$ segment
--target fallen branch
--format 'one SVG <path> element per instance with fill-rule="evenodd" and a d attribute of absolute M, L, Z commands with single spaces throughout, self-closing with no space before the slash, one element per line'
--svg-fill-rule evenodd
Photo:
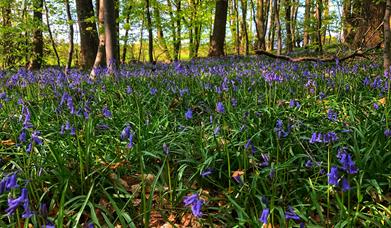
<path fill-rule="evenodd" d="M 365 57 L 365 54 L 372 50 L 377 48 L 381 45 L 383 41 L 381 41 L 376 45 L 372 47 L 365 50 L 358 49 L 353 52 L 353 53 L 346 56 L 340 57 L 335 56 L 326 58 L 308 57 L 300 57 L 294 58 L 284 55 L 279 55 L 271 53 L 266 51 L 260 50 L 255 50 L 256 55 L 265 55 L 272 58 L 286 60 L 284 61 L 297 62 L 306 62 L 304 61 L 311 62 L 334 62 L 338 60 L 341 62 L 345 61 L 352 58 L 359 57 Z"/>

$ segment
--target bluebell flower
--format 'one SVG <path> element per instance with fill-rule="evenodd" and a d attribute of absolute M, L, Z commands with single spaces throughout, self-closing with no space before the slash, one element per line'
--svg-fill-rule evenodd
<path fill-rule="evenodd" d="M 306 164 L 305 162 L 305 167 L 308 167 L 309 168 L 313 166 L 313 162 L 311 160 L 307 160 Z"/>
<path fill-rule="evenodd" d="M 366 86 L 368 86 L 370 83 L 370 81 L 368 77 L 365 77 L 363 81 L 363 85 Z"/>
<path fill-rule="evenodd" d="M 24 211 L 22 215 L 22 218 L 29 218 L 33 216 L 33 214 L 30 209 L 28 197 L 27 197 L 24 202 L 23 205 Z"/>
<path fill-rule="evenodd" d="M 295 220 L 300 220 L 300 217 L 295 213 L 293 208 L 290 206 L 288 206 L 288 210 L 285 212 L 285 216 L 286 220 L 292 219 Z"/>
<path fill-rule="evenodd" d="M 19 206 L 20 205 L 25 203 L 25 201 L 28 201 L 28 192 L 26 188 L 23 188 L 21 194 L 18 198 L 14 199 L 12 198 L 8 198 L 8 208 L 5 210 L 8 216 L 12 215 Z"/>
<path fill-rule="evenodd" d="M 126 92 L 127 94 L 131 94 L 133 90 L 131 86 L 127 86 Z"/>
<path fill-rule="evenodd" d="M 129 142 L 127 146 L 127 148 L 131 149 L 133 146 L 133 135 L 134 134 L 130 133 L 129 138 Z"/>
<path fill-rule="evenodd" d="M 198 194 L 195 193 L 189 196 L 185 196 L 183 200 L 183 203 L 186 205 L 184 206 L 188 206 L 194 204 L 198 201 Z"/>
<path fill-rule="evenodd" d="M 346 172 L 346 173 L 351 174 L 355 174 L 359 171 L 358 170 L 355 164 L 355 163 L 352 159 L 350 154 L 346 153 L 342 153 L 340 156 L 340 160 L 338 161 L 342 164 L 342 168 L 340 168 Z"/>
<path fill-rule="evenodd" d="M 260 220 L 263 224 L 267 224 L 268 222 L 268 218 L 270 210 L 269 208 L 264 208 L 266 209 L 263 209 L 261 216 L 259 219 L 259 222 Z"/>
<path fill-rule="evenodd" d="M 27 147 L 26 150 L 27 153 L 30 153 L 32 150 L 32 142 L 30 142 Z"/>
<path fill-rule="evenodd" d="M 187 120 L 193 119 L 192 118 L 193 116 L 192 109 L 189 108 L 185 114 L 186 121 Z"/>
<path fill-rule="evenodd" d="M 60 131 L 60 135 L 64 135 L 65 131 L 65 125 L 62 125 Z"/>
<path fill-rule="evenodd" d="M 220 126 L 217 126 L 214 130 L 214 134 L 213 132 L 214 136 L 217 136 L 219 134 L 220 130 Z"/>
<path fill-rule="evenodd" d="M 261 156 L 262 162 L 260 164 L 261 167 L 264 167 L 269 166 L 270 159 L 268 154 L 266 154 L 262 153 Z"/>
<path fill-rule="evenodd" d="M 76 128 L 74 127 L 72 127 L 70 133 L 71 136 L 75 136 L 76 134 Z"/>
<path fill-rule="evenodd" d="M 125 140 L 125 139 L 129 138 L 130 134 L 131 127 L 128 125 L 121 131 L 120 138 L 121 140 Z"/>
<path fill-rule="evenodd" d="M 21 142 L 22 143 L 26 141 L 26 131 L 23 129 L 21 133 L 18 138 L 19 142 Z"/>
<path fill-rule="evenodd" d="M 373 104 L 373 108 L 376 110 L 380 109 L 379 108 L 379 106 L 376 102 L 374 103 Z"/>
<path fill-rule="evenodd" d="M 390 129 L 386 129 L 384 132 L 384 135 L 387 137 L 391 137 L 391 130 Z"/>
<path fill-rule="evenodd" d="M 237 100 L 234 98 L 232 98 L 231 101 L 231 105 L 234 107 L 238 106 L 237 105 Z"/>
<path fill-rule="evenodd" d="M 32 141 L 34 141 L 34 143 L 38 145 L 42 145 L 43 143 L 41 139 L 39 137 L 41 133 L 39 133 L 41 132 L 36 130 L 34 131 L 33 132 L 31 136 Z"/>
<path fill-rule="evenodd" d="M 325 134 L 323 138 L 323 142 L 325 143 L 329 143 L 334 142 L 338 140 L 338 138 L 335 132 L 329 132 Z"/>
<path fill-rule="evenodd" d="M 202 177 L 206 177 L 212 174 L 213 173 L 213 169 L 212 168 L 208 168 L 202 172 L 201 175 Z"/>
<path fill-rule="evenodd" d="M 224 106 L 222 102 L 218 102 L 216 106 L 216 111 L 220 113 L 224 113 L 225 111 L 225 110 Z"/>
<path fill-rule="evenodd" d="M 8 176 L 5 180 L 5 188 L 7 191 L 11 191 L 9 190 L 17 188 L 20 186 L 17 183 L 17 174 L 15 173 L 11 174 L 13 175 Z"/>
<path fill-rule="evenodd" d="M 202 216 L 202 212 L 201 211 L 204 201 L 199 199 L 195 202 L 195 203 L 191 205 L 191 209 L 194 216 L 198 218 Z"/>
<path fill-rule="evenodd" d="M 342 181 L 342 191 L 345 192 L 351 189 L 349 182 L 347 178 L 343 178 Z"/>
<path fill-rule="evenodd" d="M 165 143 L 163 145 L 163 151 L 165 155 L 169 155 L 170 151 L 170 150 L 169 146 Z"/>
<path fill-rule="evenodd" d="M 153 95 L 155 95 L 156 94 L 158 90 L 155 88 L 151 88 L 150 90 L 150 94 Z"/>
<path fill-rule="evenodd" d="M 334 122 L 335 121 L 337 120 L 337 113 L 335 112 L 331 109 L 329 109 L 327 113 L 328 118 L 329 120 Z"/>
<path fill-rule="evenodd" d="M 105 105 L 102 110 L 102 113 L 104 117 L 108 118 L 112 117 L 112 113 L 111 113 L 106 105 Z"/>
<path fill-rule="evenodd" d="M 338 172 L 338 168 L 336 166 L 332 166 L 330 171 L 331 172 L 327 174 L 328 178 L 328 183 L 331 185 L 337 186 L 338 184 L 338 178 L 339 180 Z"/>
<path fill-rule="evenodd" d="M 283 123 L 282 120 L 278 119 L 276 123 L 276 125 L 274 129 L 274 130 L 277 134 L 278 138 L 282 138 L 282 137 L 284 138 L 288 136 L 290 132 L 290 128 L 292 127 L 288 126 L 288 130 L 286 132 L 283 127 Z"/>

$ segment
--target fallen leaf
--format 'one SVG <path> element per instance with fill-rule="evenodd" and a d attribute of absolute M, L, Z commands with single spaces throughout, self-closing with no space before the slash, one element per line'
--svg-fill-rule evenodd
<path fill-rule="evenodd" d="M 7 139 L 9 140 L 4 140 L 0 141 L 0 144 L 8 147 L 11 146 L 15 145 L 17 143 L 15 142 L 11 139 Z"/>

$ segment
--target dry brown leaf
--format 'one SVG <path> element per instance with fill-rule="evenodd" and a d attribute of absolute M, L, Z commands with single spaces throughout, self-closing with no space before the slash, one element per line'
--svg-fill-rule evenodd
<path fill-rule="evenodd" d="M 384 106 L 386 103 L 386 98 L 384 97 L 378 100 L 379 105 L 380 104 Z"/>
<path fill-rule="evenodd" d="M 0 141 L 0 144 L 4 146 L 8 146 L 6 147 L 12 146 L 16 144 L 16 142 L 11 139 L 7 139 L 9 140 L 4 140 Z"/>

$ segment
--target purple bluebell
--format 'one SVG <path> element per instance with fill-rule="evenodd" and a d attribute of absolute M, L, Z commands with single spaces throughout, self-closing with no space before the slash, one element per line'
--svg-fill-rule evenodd
<path fill-rule="evenodd" d="M 60 135 L 64 135 L 65 133 L 65 125 L 62 125 L 60 131 Z"/>
<path fill-rule="evenodd" d="M 305 164 L 305 167 L 309 167 L 307 168 L 313 167 L 313 162 L 311 160 L 307 160 Z"/>
<path fill-rule="evenodd" d="M 267 154 L 262 153 L 261 156 L 262 162 L 260 164 L 261 167 L 264 167 L 269 166 L 270 160 L 269 155 Z"/>
<path fill-rule="evenodd" d="M 30 209 L 28 197 L 27 197 L 24 202 L 23 205 L 24 211 L 22 215 L 22 218 L 29 218 L 33 216 L 33 214 Z"/>
<path fill-rule="evenodd" d="M 338 172 L 338 168 L 336 166 L 332 166 L 330 171 L 331 172 L 327 174 L 328 178 L 328 183 L 331 185 L 337 186 L 338 184 L 339 177 Z"/>
<path fill-rule="evenodd" d="M 70 135 L 73 136 L 77 135 L 76 134 L 76 128 L 74 127 L 72 127 L 70 131 Z"/>
<path fill-rule="evenodd" d="M 127 148 L 131 149 L 133 146 L 133 135 L 134 134 L 130 133 L 129 138 L 129 142 L 127 146 Z"/>
<path fill-rule="evenodd" d="M 251 148 L 252 154 L 254 155 L 256 151 L 256 149 L 251 140 L 250 138 L 245 145 L 245 148 L 246 150 Z"/>
<path fill-rule="evenodd" d="M 342 191 L 345 192 L 350 190 L 351 188 L 349 182 L 347 178 L 343 178 L 342 181 Z"/>
<path fill-rule="evenodd" d="M 216 106 L 216 111 L 220 113 L 224 113 L 225 111 L 225 110 L 224 106 L 222 102 L 218 102 Z"/>
<path fill-rule="evenodd" d="M 356 174 L 358 171 L 357 167 L 356 167 L 355 163 L 352 159 L 350 154 L 346 153 L 341 153 L 339 162 L 340 162 L 342 166 L 341 169 L 345 171 L 346 173 L 351 174 Z"/>
<path fill-rule="evenodd" d="M 26 141 L 26 131 L 23 129 L 21 133 L 18 138 L 19 142 L 21 142 L 22 143 Z"/>
<path fill-rule="evenodd" d="M 263 209 L 261 216 L 259 219 L 259 222 L 260 220 L 263 224 L 267 224 L 268 222 L 268 218 L 270 211 L 270 209 L 268 208 L 264 208 L 266 209 Z"/>
<path fill-rule="evenodd" d="M 25 201 L 28 201 L 28 192 L 26 188 L 23 188 L 19 197 L 14 199 L 15 198 L 8 198 L 8 208 L 5 210 L 8 216 L 12 215 L 19 206 L 20 205 L 25 203 Z"/>
<path fill-rule="evenodd" d="M 204 177 L 206 177 L 212 174 L 213 173 L 213 169 L 211 168 L 207 168 L 207 169 L 202 172 L 201 171 L 201 176 Z"/>
<path fill-rule="evenodd" d="M 331 109 L 328 109 L 327 115 L 329 120 L 333 122 L 337 121 L 338 114 Z"/>
<path fill-rule="evenodd" d="M 295 100 L 293 99 L 291 99 L 289 105 L 292 109 L 295 105 Z"/>
<path fill-rule="evenodd" d="M 163 151 L 165 155 L 169 155 L 170 151 L 170 150 L 169 146 L 165 143 L 163 145 Z"/>
<path fill-rule="evenodd" d="M 102 113 L 104 117 L 108 118 L 112 117 L 112 113 L 111 112 L 106 105 L 105 105 L 102 110 Z"/>
<path fill-rule="evenodd" d="M 338 138 L 335 132 L 329 132 L 325 134 L 324 133 L 323 142 L 325 143 L 329 143 L 334 142 L 338 140 Z"/>
<path fill-rule="evenodd" d="M 193 115 L 192 109 L 190 107 L 185 114 L 185 119 L 188 120 L 192 119 Z"/>
<path fill-rule="evenodd" d="M 199 199 L 196 202 L 191 205 L 191 209 L 194 216 L 198 218 L 202 216 L 202 212 L 201 211 L 204 201 Z"/>
<path fill-rule="evenodd" d="M 380 109 L 379 108 L 379 106 L 376 102 L 374 103 L 373 104 L 373 108 L 376 110 Z"/>
<path fill-rule="evenodd" d="M 18 188 L 20 186 L 17 183 L 17 174 L 15 173 L 11 174 L 13 175 L 8 176 L 5 180 L 5 190 L 10 191 L 12 189 Z"/>
<path fill-rule="evenodd" d="M 220 130 L 220 126 L 217 126 L 214 130 L 214 134 L 213 132 L 214 136 L 217 136 L 219 134 Z"/>
<path fill-rule="evenodd" d="M 300 217 L 295 213 L 294 209 L 290 206 L 288 206 L 288 210 L 285 212 L 285 216 L 286 220 L 292 219 L 295 220 L 300 220 Z"/>
<path fill-rule="evenodd" d="M 237 107 L 237 100 L 234 98 L 231 99 L 231 104 L 233 107 Z"/>
<path fill-rule="evenodd" d="M 150 90 L 150 94 L 153 95 L 155 95 L 156 94 L 158 90 L 155 88 L 151 88 Z"/>
<path fill-rule="evenodd" d="M 33 132 L 31 136 L 32 141 L 34 141 L 34 143 L 38 145 L 42 145 L 43 143 L 41 139 L 38 137 L 41 135 L 40 131 L 36 130 L 34 131 Z"/>
<path fill-rule="evenodd" d="M 130 134 L 131 127 L 129 126 L 131 125 L 128 125 L 121 131 L 120 138 L 122 141 L 128 138 L 129 138 Z"/>
<path fill-rule="evenodd" d="M 133 91 L 133 90 L 131 86 L 127 86 L 126 92 L 127 94 L 131 94 Z"/>
<path fill-rule="evenodd" d="M 365 77 L 363 81 L 363 85 L 366 86 L 368 86 L 370 83 L 369 77 Z"/>
<path fill-rule="evenodd" d="M 30 153 L 32 150 L 32 142 L 30 142 L 27 147 L 26 150 L 27 153 Z"/>
<path fill-rule="evenodd" d="M 41 203 L 39 209 L 39 215 L 40 215 L 45 218 L 48 216 L 48 211 L 47 204 L 45 203 Z"/>
<path fill-rule="evenodd" d="M 279 119 L 276 121 L 276 125 L 274 129 L 274 130 L 276 133 L 279 139 L 280 138 L 285 138 L 289 135 L 291 127 L 292 126 L 288 126 L 288 130 L 286 131 L 284 130 L 283 125 L 283 121 Z"/>
<path fill-rule="evenodd" d="M 198 194 L 195 193 L 189 196 L 185 196 L 183 200 L 183 203 L 186 205 L 184 206 L 189 206 L 197 202 L 199 198 L 198 199 Z"/>
<path fill-rule="evenodd" d="M 384 132 L 384 135 L 387 137 L 391 137 L 391 130 L 390 129 L 386 129 Z"/>

